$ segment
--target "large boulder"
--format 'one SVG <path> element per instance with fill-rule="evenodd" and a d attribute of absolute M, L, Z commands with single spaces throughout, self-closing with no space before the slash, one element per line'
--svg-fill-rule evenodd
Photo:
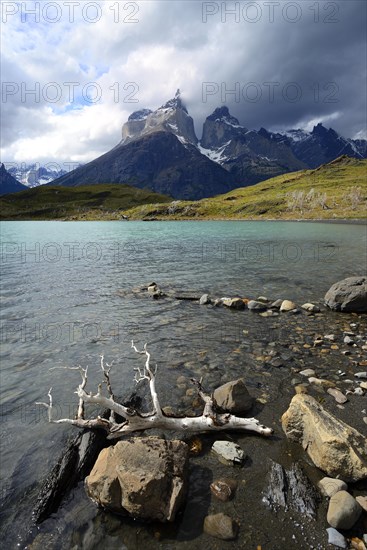
<path fill-rule="evenodd" d="M 345 312 L 367 312 L 367 277 L 363 276 L 358 277 L 350 277 L 340 281 L 332 285 L 325 295 L 324 300 L 327 306 L 333 310 Z"/>
<path fill-rule="evenodd" d="M 227 383 L 215 389 L 213 396 L 218 407 L 223 410 L 235 414 L 239 414 L 247 411 L 251 409 L 253 404 L 253 399 L 246 387 L 243 379 L 239 379 Z"/>
<path fill-rule="evenodd" d="M 367 445 L 365 436 L 353 428 L 336 418 L 327 411 L 311 396 L 307 394 L 297 394 L 293 398 L 288 409 L 282 416 L 282 427 L 288 438 L 301 444 L 317 467 L 324 471 L 331 477 L 338 477 L 347 482 L 353 482 L 367 477 Z"/>
<path fill-rule="evenodd" d="M 120 441 L 113 446 L 102 450 L 90 474 L 85 480 L 87 495 L 99 505 L 118 513 L 123 514 L 127 512 L 135 518 L 164 521 L 173 521 L 178 510 L 183 503 L 187 489 L 188 469 L 188 447 L 184 442 L 176 440 L 169 441 L 156 437 L 134 438 L 124 441 Z"/>

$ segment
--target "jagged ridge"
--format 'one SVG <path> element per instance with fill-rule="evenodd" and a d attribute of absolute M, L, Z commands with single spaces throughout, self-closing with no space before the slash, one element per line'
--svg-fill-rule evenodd
<path fill-rule="evenodd" d="M 263 180 L 289 172 L 316 167 L 343 154 L 358 158 L 365 156 L 367 148 L 364 140 L 353 141 L 344 139 L 331 129 L 326 129 L 319 123 L 310 134 L 302 130 L 290 130 L 284 133 L 270 132 L 263 127 L 259 131 L 249 130 L 240 124 L 237 118 L 233 117 L 226 106 L 218 107 L 204 122 L 202 140 L 198 142 L 192 121 L 179 90 L 173 98 L 154 111 L 142 109 L 130 115 L 122 130 L 122 140 L 116 147 L 104 155 L 53 182 L 58 185 L 73 186 L 102 183 L 125 183 L 141 188 L 149 188 L 157 192 L 168 194 L 177 199 L 198 199 L 225 192 L 231 189 L 254 184 Z"/>

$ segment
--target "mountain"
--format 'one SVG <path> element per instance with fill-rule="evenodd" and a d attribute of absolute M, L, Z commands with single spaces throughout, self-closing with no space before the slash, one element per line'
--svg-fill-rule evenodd
<path fill-rule="evenodd" d="M 22 164 L 17 164 L 8 168 L 8 172 L 16 179 L 28 187 L 31 188 L 49 183 L 67 173 L 67 171 L 61 168 L 60 164 L 54 163 L 50 163 L 44 166 L 43 166 L 38 163 L 32 164 L 20 163 Z"/>
<path fill-rule="evenodd" d="M 315 168 L 323 164 L 330 162 L 341 155 L 345 155 L 356 158 L 367 158 L 367 140 L 353 140 L 344 138 L 331 128 L 327 129 L 319 122 L 310 133 L 300 130 L 290 130 L 285 134 L 289 139 L 290 146 L 295 156 L 306 164 L 310 168 Z"/>
<path fill-rule="evenodd" d="M 192 118 L 188 114 L 178 91 L 174 98 L 155 111 L 143 110 L 133 113 L 123 127 L 121 142 L 110 151 L 91 162 L 54 181 L 51 185 L 74 186 L 104 183 L 125 183 L 142 189 L 148 188 L 155 192 L 169 195 L 177 199 L 199 199 L 228 191 L 236 186 L 233 176 L 218 164 L 199 152 Z"/>
<path fill-rule="evenodd" d="M 250 185 L 271 177 L 288 172 L 303 169 L 307 167 L 305 163 L 295 157 L 291 149 L 288 139 L 280 134 L 271 133 L 262 128 L 258 131 L 248 129 L 240 125 L 238 120 L 229 114 L 228 107 L 224 106 L 215 110 L 204 122 L 202 138 L 199 147 L 201 152 L 209 158 L 217 162 L 233 175 L 240 184 Z"/>
<path fill-rule="evenodd" d="M 300 129 L 279 133 L 270 132 L 263 127 L 259 131 L 249 130 L 240 124 L 236 118 L 231 116 L 227 107 L 216 108 L 204 122 L 202 138 L 199 147 L 201 152 L 218 163 L 235 177 L 236 181 L 242 181 L 247 185 L 256 183 L 265 179 L 286 173 L 307 168 L 315 168 L 344 155 L 354 158 L 367 158 L 367 141 L 346 139 L 341 136 L 333 129 L 327 129 L 319 122 L 310 133 Z"/>
<path fill-rule="evenodd" d="M 56 180 L 51 184 L 73 187 L 87 184 L 110 183 L 125 183 L 141 189 L 147 188 L 158 193 L 168 194 L 174 198 L 184 199 L 201 198 L 215 195 L 229 190 L 233 187 L 231 175 L 220 166 L 202 155 L 196 147 L 190 144 L 183 145 L 173 133 L 164 131 L 156 131 L 133 140 L 125 145 L 120 145 L 93 161 Z"/>
<path fill-rule="evenodd" d="M 197 201 L 176 201 L 170 204 L 146 205 L 142 208 L 137 207 L 126 212 L 130 219 L 156 220 L 173 219 L 276 219 L 284 220 L 289 219 L 297 220 L 302 219 L 364 219 L 367 206 L 367 183 L 366 179 L 367 161 L 349 157 L 345 155 L 313 170 L 304 170 L 275 177 L 255 185 L 236 189 L 226 194 Z M 330 251 L 319 249 L 320 258 L 327 258 Z"/>
<path fill-rule="evenodd" d="M 23 190 L 27 189 L 27 187 L 23 185 L 12 176 L 5 168 L 4 164 L 0 164 L 0 195 L 4 195 L 12 193 L 16 193 Z"/>
<path fill-rule="evenodd" d="M 343 154 L 356 158 L 367 158 L 367 141 L 345 139 L 332 129 L 327 129 L 320 123 L 309 132 L 295 128 L 286 132 L 271 132 L 266 129 L 250 130 L 240 124 L 237 118 L 233 117 L 226 106 L 218 107 L 204 122 L 201 142 L 195 134 L 194 123 L 184 104 L 179 89 L 175 96 L 156 110 L 142 109 L 131 114 L 122 129 L 122 139 L 113 149 L 89 163 L 52 181 L 52 185 L 72 186 L 106 183 L 125 183 L 142 189 L 148 188 L 156 192 L 169 195 L 176 199 L 199 199 L 227 192 L 235 188 L 251 185 L 282 174 L 315 167 L 331 161 Z"/>

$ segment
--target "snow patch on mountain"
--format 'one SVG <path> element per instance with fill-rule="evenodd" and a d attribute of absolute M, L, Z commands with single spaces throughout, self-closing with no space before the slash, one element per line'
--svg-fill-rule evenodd
<path fill-rule="evenodd" d="M 241 126 L 235 118 L 230 116 L 231 117 L 222 116 L 224 117 L 216 118 L 215 121 L 216 122 L 224 123 L 234 128 L 243 128 L 245 127 Z"/>
<path fill-rule="evenodd" d="M 291 139 L 295 142 L 302 142 L 310 138 L 310 133 L 306 132 L 305 130 L 299 129 L 293 129 L 285 132 L 284 135 Z"/>
<path fill-rule="evenodd" d="M 220 147 L 216 149 L 207 149 L 198 144 L 198 148 L 200 152 L 211 160 L 222 165 L 229 157 L 224 154 L 224 152 L 226 148 L 231 142 L 229 141 Z"/>

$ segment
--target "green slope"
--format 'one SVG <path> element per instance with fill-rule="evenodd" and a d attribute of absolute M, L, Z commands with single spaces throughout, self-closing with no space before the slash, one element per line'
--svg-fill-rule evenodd
<path fill-rule="evenodd" d="M 105 184 L 75 187 L 44 186 L 0 197 L 0 220 L 46 220 L 51 219 L 74 220 L 120 220 L 124 214 L 131 219 L 306 219 L 358 219 L 366 217 L 367 207 L 367 160 L 358 160 L 343 156 L 315 170 L 306 170 L 282 175 L 253 186 L 236 189 L 226 194 L 198 201 L 173 201 L 170 197 L 154 193 L 148 189 L 143 190 L 122 184 Z"/>
<path fill-rule="evenodd" d="M 291 219 L 357 219 L 366 217 L 367 207 L 367 160 L 360 160 L 343 156 L 315 170 L 305 170 L 282 175 L 253 186 L 236 189 L 227 194 L 197 201 L 175 201 L 168 205 L 146 205 L 131 209 L 127 213 L 131 219 Z"/>
<path fill-rule="evenodd" d="M 53 219 L 74 220 L 117 220 L 122 218 L 122 212 L 142 204 L 151 203 L 165 203 L 173 201 L 170 197 L 157 194 L 149 190 L 144 190 L 121 184 L 100 184 L 70 188 L 58 186 L 43 186 L 0 197 L 0 219 L 7 220 L 49 220 Z"/>

